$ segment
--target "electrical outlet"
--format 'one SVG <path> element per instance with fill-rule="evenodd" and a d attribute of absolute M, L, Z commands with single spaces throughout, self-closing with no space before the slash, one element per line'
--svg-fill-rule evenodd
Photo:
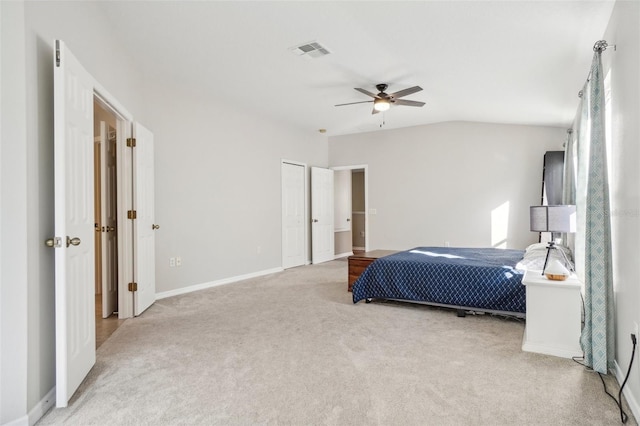
<path fill-rule="evenodd" d="M 175 267 L 176 265 L 176 259 L 173 257 L 172 256 L 169 260 L 169 266 L 171 267 Z"/>
<path fill-rule="evenodd" d="M 175 263 L 177 267 L 183 266 L 182 265 L 182 261 L 180 256 L 178 256 L 177 258 L 176 256 L 176 260 Z"/>
<path fill-rule="evenodd" d="M 636 338 L 636 339 L 640 338 L 639 333 L 639 327 L 638 322 L 634 322 L 633 327 L 633 334 L 635 334 Z"/>
<path fill-rule="evenodd" d="M 256 251 L 257 254 L 261 254 L 261 246 L 257 246 Z"/>
<path fill-rule="evenodd" d="M 445 241 L 444 243 L 444 247 L 450 247 L 450 243 L 449 241 Z"/>

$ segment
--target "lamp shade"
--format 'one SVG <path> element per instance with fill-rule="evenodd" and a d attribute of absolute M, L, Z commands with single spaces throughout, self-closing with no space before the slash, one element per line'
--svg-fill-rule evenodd
<path fill-rule="evenodd" d="M 576 231 L 576 209 L 575 205 L 556 205 L 552 206 L 530 206 L 530 230 L 534 232 L 543 232 L 568 233 Z"/>

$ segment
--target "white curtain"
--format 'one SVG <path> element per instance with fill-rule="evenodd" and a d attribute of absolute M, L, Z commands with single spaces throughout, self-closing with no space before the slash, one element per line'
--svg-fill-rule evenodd
<path fill-rule="evenodd" d="M 580 342 L 584 353 L 585 364 L 596 371 L 606 374 L 613 367 L 615 346 L 614 311 L 611 252 L 610 210 L 606 150 L 604 77 L 602 71 L 601 54 L 603 49 L 594 47 L 595 52 L 589 78 L 584 88 L 580 106 L 574 125 L 575 140 L 577 157 L 577 173 L 575 199 L 577 210 L 577 228 L 575 250 L 576 268 L 584 286 L 585 318 Z M 572 196 L 569 191 L 566 196 Z"/>
<path fill-rule="evenodd" d="M 567 139 L 565 143 L 564 165 L 563 178 L 562 205 L 576 205 L 577 157 L 577 145 L 576 140 L 577 132 L 570 128 L 567 132 Z M 562 233 L 562 244 L 571 249 L 573 260 L 575 264 L 575 233 Z"/>

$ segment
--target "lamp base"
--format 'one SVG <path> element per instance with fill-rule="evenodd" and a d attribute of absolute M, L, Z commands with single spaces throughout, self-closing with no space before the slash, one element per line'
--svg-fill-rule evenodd
<path fill-rule="evenodd" d="M 575 272 L 572 266 L 565 253 L 562 249 L 557 248 L 554 241 L 548 241 L 547 252 L 544 264 L 541 275 L 545 275 L 549 279 L 558 281 L 565 280 L 568 276 L 557 274 L 545 274 L 545 272 L 548 262 L 551 250 L 558 250 L 561 254 L 564 260 L 565 264 L 568 268 L 570 272 Z M 550 278 L 550 276 L 559 277 L 564 277 L 562 278 Z"/>
<path fill-rule="evenodd" d="M 560 274 L 554 274 L 546 273 L 548 274 L 543 274 L 545 275 L 547 279 L 554 281 L 563 281 L 567 279 L 568 277 L 568 275 Z"/>

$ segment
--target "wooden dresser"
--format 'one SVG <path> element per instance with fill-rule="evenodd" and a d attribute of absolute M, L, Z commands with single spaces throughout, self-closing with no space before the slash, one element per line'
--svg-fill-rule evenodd
<path fill-rule="evenodd" d="M 348 257 L 348 291 L 352 291 L 353 283 L 357 280 L 360 275 L 366 268 L 370 264 L 375 260 L 398 252 L 399 251 L 387 250 L 375 250 L 350 256 Z"/>

